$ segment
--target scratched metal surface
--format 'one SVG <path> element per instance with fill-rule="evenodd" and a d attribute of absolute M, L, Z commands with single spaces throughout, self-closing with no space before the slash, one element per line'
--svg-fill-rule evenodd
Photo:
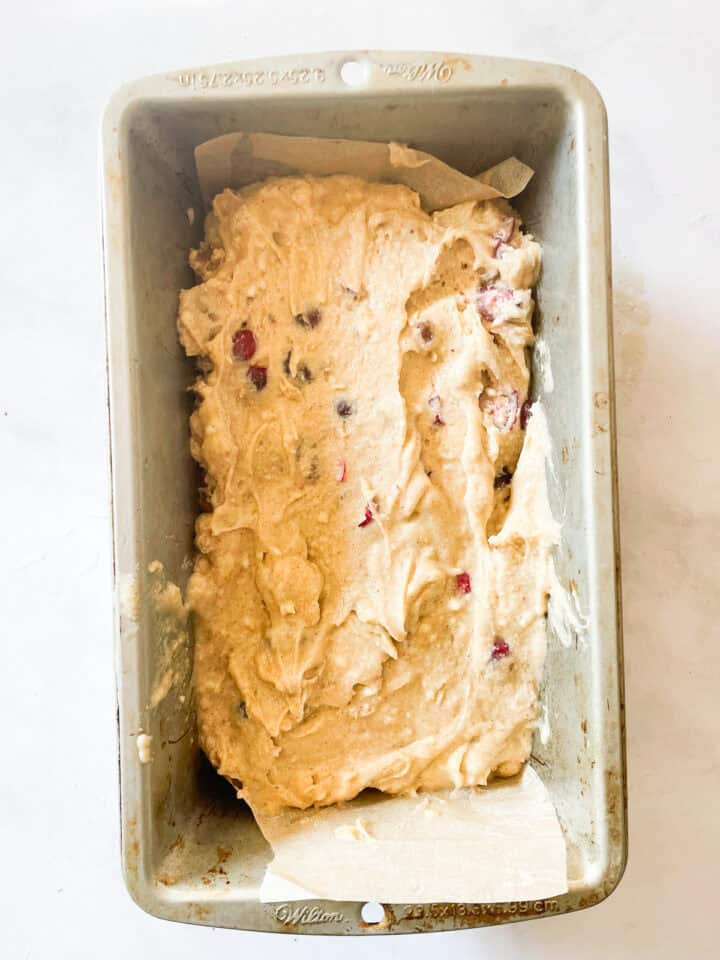
<path fill-rule="evenodd" d="M 567 68 L 522 61 L 437 53 L 345 52 L 220 65 L 141 79 L 119 90 L 106 111 L 103 128 L 104 224 L 116 603 L 116 645 L 123 868 L 129 892 L 145 911 L 166 919 L 251 930 L 323 934 L 373 934 L 458 929 L 558 914 L 597 904 L 614 889 L 623 873 L 627 849 L 621 637 L 610 298 L 610 262 L 606 119 L 600 96 L 585 78 Z M 256 893 L 271 855 L 249 812 L 209 767 L 195 743 L 192 689 L 188 669 L 168 670 L 168 653 L 177 650 L 186 663 L 193 642 L 186 625 L 158 605 L 157 592 L 168 579 L 184 587 L 190 567 L 197 478 L 188 450 L 191 367 L 175 340 L 177 290 L 194 282 L 186 263 L 188 249 L 202 234 L 202 213 L 192 148 L 211 136 L 238 129 L 409 142 L 472 174 L 513 153 L 535 168 L 536 175 L 516 206 L 544 246 L 544 270 L 538 289 L 538 329 L 550 347 L 555 387 L 545 402 L 555 453 L 554 510 L 565 526 L 557 573 L 575 592 L 588 621 L 587 635 L 566 647 L 551 634 L 543 695 L 552 733 L 546 745 L 536 736 L 532 762 L 550 790 L 568 842 L 569 893 L 553 900 L 500 904 L 386 904 L 380 923 L 364 923 L 360 903 L 259 904 Z M 350 59 L 364 65 L 357 88 L 344 83 L 340 68 Z M 152 762 L 140 763 L 139 732 L 152 736 Z M 161 561 L 163 571 L 148 572 L 151 561 Z"/>

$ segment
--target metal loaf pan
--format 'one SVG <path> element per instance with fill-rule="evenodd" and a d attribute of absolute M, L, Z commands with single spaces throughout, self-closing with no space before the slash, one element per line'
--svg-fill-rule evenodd
<path fill-rule="evenodd" d="M 290 57 L 178 71 L 133 82 L 112 97 L 103 127 L 104 223 L 116 598 L 116 646 L 121 788 L 122 857 L 129 894 L 148 912 L 164 918 L 240 929 L 325 934 L 391 933 L 466 928 L 572 911 L 602 901 L 618 884 L 626 860 L 626 810 L 610 291 L 610 253 L 606 117 L 601 98 L 588 80 L 570 69 L 531 62 L 439 53 L 342 52 Z M 194 374 L 176 339 L 177 290 L 193 284 L 186 253 L 202 237 L 203 217 L 193 158 L 193 147 L 210 137 L 237 130 L 408 142 L 471 174 L 513 154 L 535 168 L 534 180 L 516 202 L 527 226 L 543 242 L 544 267 L 537 293 L 539 330 L 550 348 L 555 387 L 545 401 L 555 453 L 555 514 L 563 520 L 564 538 L 557 566 L 562 584 L 575 591 L 588 623 L 585 637 L 566 647 L 550 636 L 544 696 L 551 732 L 546 745 L 537 735 L 532 762 L 550 790 L 568 842 L 569 893 L 553 900 L 500 904 L 389 904 L 380 923 L 364 923 L 359 903 L 260 904 L 257 889 L 271 853 L 249 813 L 203 759 L 195 741 L 188 653 L 191 638 L 172 627 L 153 596 L 157 578 L 147 567 L 160 560 L 169 579 L 184 587 L 191 563 L 197 477 L 188 449 L 189 384 Z M 186 658 L 163 697 L 156 688 L 174 644 Z M 138 733 L 152 736 L 152 762 L 141 763 Z"/>

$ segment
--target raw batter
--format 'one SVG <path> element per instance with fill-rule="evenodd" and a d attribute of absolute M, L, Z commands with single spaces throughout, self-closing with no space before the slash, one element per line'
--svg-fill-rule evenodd
<path fill-rule="evenodd" d="M 527 348 L 533 343 L 531 288 L 537 280 L 541 253 L 507 202 L 466 203 L 428 216 L 408 188 L 337 176 L 277 179 L 216 197 L 202 246 L 190 255 L 201 284 L 180 294 L 179 331 L 186 352 L 201 359 L 197 409 L 191 417 L 192 453 L 206 471 L 205 510 L 197 520 L 197 558 L 188 593 L 196 624 L 195 680 L 201 743 L 214 765 L 258 808 L 305 807 L 350 799 L 368 786 L 394 793 L 486 783 L 490 776 L 515 774 L 528 757 L 544 657 L 550 548 L 558 532 L 547 507 L 541 411 L 529 406 Z"/>

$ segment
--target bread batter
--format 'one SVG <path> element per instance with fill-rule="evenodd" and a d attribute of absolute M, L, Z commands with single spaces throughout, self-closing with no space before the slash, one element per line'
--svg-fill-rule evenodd
<path fill-rule="evenodd" d="M 200 740 L 212 763 L 258 808 L 305 807 L 350 799 L 369 786 L 393 793 L 479 784 L 517 772 L 529 755 L 544 656 L 550 549 L 558 533 L 547 506 L 541 412 L 529 405 L 527 349 L 533 342 L 531 289 L 537 279 L 541 252 L 506 201 L 462 204 L 428 216 L 407 187 L 335 176 L 275 179 L 217 196 L 206 224 L 206 240 L 189 258 L 201 282 L 180 295 L 179 332 L 186 352 L 200 359 L 196 409 L 191 418 L 192 452 L 205 471 L 204 510 L 197 522 L 197 556 L 188 591 L 196 632 L 195 675 Z"/>

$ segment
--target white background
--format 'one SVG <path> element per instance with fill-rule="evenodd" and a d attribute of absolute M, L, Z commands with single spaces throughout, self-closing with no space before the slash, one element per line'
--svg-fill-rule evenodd
<path fill-rule="evenodd" d="M 717 957 L 720 766 L 720 480 L 718 464 L 720 224 L 718 195 L 720 20 L 714 0 L 690 2 L 446 0 L 365 0 L 253 2 L 32 2 L 3 4 L 0 101 L 6 138 L 0 157 L 2 196 L 0 315 L 0 501 L 4 515 L 0 558 L 3 766 L 0 815 L 0 952 L 8 958 L 194 958 L 270 955 L 280 957 L 432 956 L 573 960 Z M 579 914 L 491 929 L 421 936 L 339 940 L 251 934 L 171 924 L 145 916 L 129 899 L 120 879 L 113 677 L 102 288 L 96 148 L 100 113 L 110 93 L 127 79 L 172 68 L 290 52 L 362 47 L 453 50 L 543 59 L 572 65 L 590 76 L 606 99 L 610 122 L 630 787 L 630 863 L 620 889 L 605 904 Z"/>

